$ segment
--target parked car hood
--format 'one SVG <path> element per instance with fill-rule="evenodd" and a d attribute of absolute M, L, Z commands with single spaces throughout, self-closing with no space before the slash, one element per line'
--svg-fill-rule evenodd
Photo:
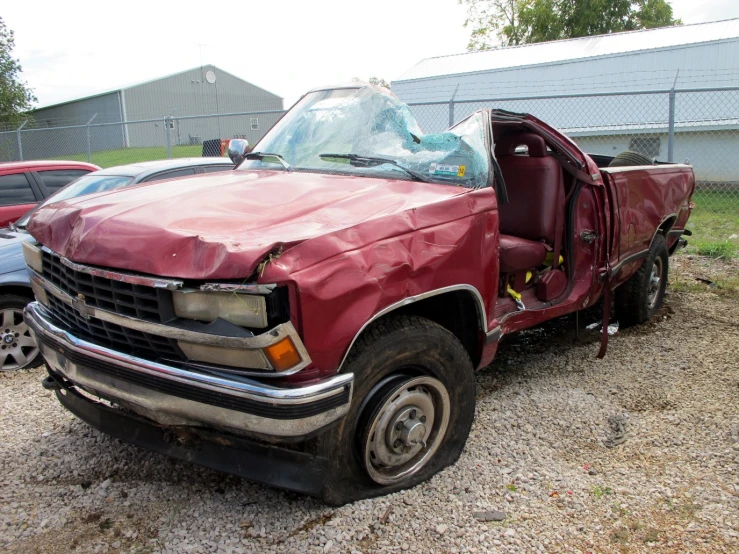
<path fill-rule="evenodd" d="M 34 214 L 27 228 L 29 233 L 47 247 L 76 262 L 155 275 L 191 279 L 230 279 L 251 277 L 260 262 L 271 254 L 288 251 L 292 246 L 313 238 L 349 228 L 371 220 L 393 217 L 470 191 L 456 187 L 411 181 L 296 172 L 256 170 L 192 177 L 142 185 L 45 205 Z M 346 249 L 355 247 L 349 242 Z"/>

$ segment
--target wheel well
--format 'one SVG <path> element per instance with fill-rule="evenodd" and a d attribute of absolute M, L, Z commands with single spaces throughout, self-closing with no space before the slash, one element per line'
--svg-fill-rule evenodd
<path fill-rule="evenodd" d="M 666 236 L 674 225 L 677 219 L 677 215 L 672 215 L 664 220 L 658 228 L 658 232 L 660 232 Z"/>
<path fill-rule="evenodd" d="M 482 352 L 481 331 L 479 324 L 480 316 L 476 300 L 471 293 L 463 290 L 457 290 L 434 296 L 403 306 L 384 315 L 381 319 L 398 315 L 414 315 L 426 318 L 443 326 L 455 335 L 460 341 L 469 354 L 474 367 L 480 362 Z"/>
<path fill-rule="evenodd" d="M 18 285 L 2 285 L 0 288 L 0 295 L 15 295 L 31 299 L 32 300 L 34 299 L 34 295 L 31 288 Z"/>

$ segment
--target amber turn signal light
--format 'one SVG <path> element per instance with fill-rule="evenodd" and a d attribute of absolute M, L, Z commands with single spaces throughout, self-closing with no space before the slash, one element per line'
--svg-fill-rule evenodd
<path fill-rule="evenodd" d="M 263 349 L 265 354 L 275 371 L 285 371 L 295 366 L 301 362 L 301 358 L 290 338 L 288 337 L 274 344 Z"/>

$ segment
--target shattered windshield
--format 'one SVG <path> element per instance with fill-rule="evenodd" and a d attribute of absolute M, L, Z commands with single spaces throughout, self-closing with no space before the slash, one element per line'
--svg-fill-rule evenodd
<path fill-rule="evenodd" d="M 239 170 L 260 168 L 347 173 L 365 176 L 422 180 L 475 188 L 485 187 L 488 183 L 489 156 L 487 152 L 482 114 L 475 114 L 445 132 L 437 134 L 424 134 L 408 107 L 386 90 L 371 86 L 317 91 L 307 94 L 276 124 L 254 148 L 255 158 L 246 160 L 239 166 Z M 258 156 L 266 153 L 278 155 L 285 163 L 274 157 Z"/>

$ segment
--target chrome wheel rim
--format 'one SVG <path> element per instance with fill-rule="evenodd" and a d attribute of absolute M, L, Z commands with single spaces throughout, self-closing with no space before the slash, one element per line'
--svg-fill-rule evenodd
<path fill-rule="evenodd" d="M 11 371 L 25 367 L 34 360 L 39 350 L 34 340 L 31 336 L 30 330 L 23 319 L 22 311 L 17 309 L 5 309 L 0 311 L 0 316 L 2 323 L 0 330 L 0 371 Z"/>
<path fill-rule="evenodd" d="M 662 258 L 657 257 L 654 263 L 650 273 L 647 291 L 647 300 L 648 308 L 651 309 L 655 307 L 659 294 L 663 277 L 663 263 Z"/>
<path fill-rule="evenodd" d="M 444 385 L 435 378 L 425 376 L 410 379 L 399 384 L 386 396 L 370 421 L 364 441 L 363 455 L 365 468 L 372 480 L 379 484 L 385 485 L 399 482 L 422 470 L 438 449 L 445 435 L 449 423 L 450 413 L 450 402 L 449 395 Z"/>

